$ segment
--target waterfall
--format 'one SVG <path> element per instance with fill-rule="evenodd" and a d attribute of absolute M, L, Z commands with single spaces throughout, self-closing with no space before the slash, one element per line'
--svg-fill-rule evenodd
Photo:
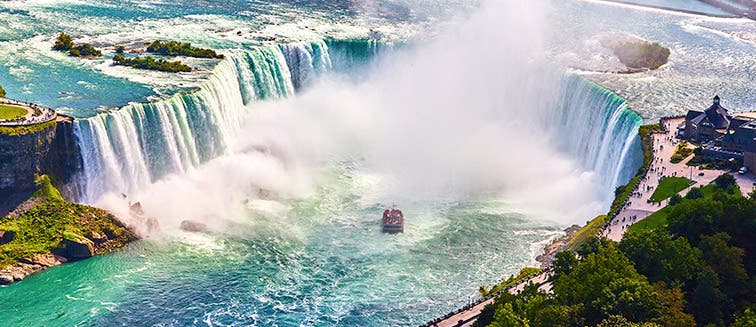
<path fill-rule="evenodd" d="M 332 69 L 332 64 L 329 52 L 328 46 L 323 39 L 311 42 L 302 42 L 283 44 L 279 45 L 284 56 L 291 75 L 291 80 L 295 90 L 300 90 L 310 84 L 315 77 Z"/>
<path fill-rule="evenodd" d="M 332 71 L 359 70 L 359 63 L 366 64 L 391 46 L 368 40 L 319 40 L 279 45 L 245 51 L 232 51 L 215 68 L 209 79 L 193 92 L 176 94 L 166 99 L 151 103 L 134 103 L 119 109 L 75 122 L 74 132 L 82 152 L 83 172 L 76 188 L 84 191 L 78 202 L 91 203 L 107 192 L 134 193 L 168 174 L 184 172 L 225 153 L 230 139 L 238 131 L 245 116 L 256 101 L 287 97 L 308 86 L 316 77 Z M 636 131 L 643 119 L 627 108 L 623 98 L 580 77 L 572 76 L 562 80 L 560 98 L 542 119 L 562 151 L 574 158 L 584 169 L 597 172 L 608 189 L 627 181 L 640 164 Z"/>
<path fill-rule="evenodd" d="M 332 65 L 326 43 L 322 41 L 300 42 L 245 51 L 233 51 L 216 66 L 208 81 L 204 83 L 194 92 L 176 94 L 166 99 L 151 103 L 135 103 L 91 118 L 76 120 L 74 132 L 80 146 L 84 163 L 83 176 L 78 182 L 80 188 L 86 190 L 78 201 L 91 203 L 107 192 L 131 193 L 170 173 L 180 173 L 218 156 L 225 152 L 230 135 L 239 130 L 242 119 L 247 113 L 249 104 L 255 101 L 281 98 L 293 95 L 296 89 L 306 86 L 314 77 L 332 70 Z"/>
<path fill-rule="evenodd" d="M 637 131 L 643 120 L 638 114 L 628 108 L 625 99 L 581 77 L 572 75 L 566 78 L 562 84 L 559 103 L 555 107 L 554 114 L 547 118 L 547 124 L 557 127 L 554 137 L 560 148 L 587 170 L 593 171 L 602 178 L 601 182 L 611 191 L 617 186 L 627 183 L 641 165 L 642 159 Z M 607 192 L 607 198 L 611 199 L 614 192 Z"/>

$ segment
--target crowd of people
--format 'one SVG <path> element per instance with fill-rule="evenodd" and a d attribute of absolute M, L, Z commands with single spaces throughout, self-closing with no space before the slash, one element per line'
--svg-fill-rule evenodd
<path fill-rule="evenodd" d="M 383 214 L 383 224 L 386 225 L 399 225 L 403 223 L 403 214 L 401 210 L 397 209 L 386 209 Z"/>
<path fill-rule="evenodd" d="M 31 125 L 43 123 L 53 120 L 56 116 L 56 112 L 54 110 L 37 105 L 37 104 L 8 99 L 0 99 L 0 104 L 10 105 L 25 108 L 29 108 L 33 110 L 32 115 L 26 115 L 10 120 L 0 120 L 0 125 L 7 126 L 18 126 Z"/>

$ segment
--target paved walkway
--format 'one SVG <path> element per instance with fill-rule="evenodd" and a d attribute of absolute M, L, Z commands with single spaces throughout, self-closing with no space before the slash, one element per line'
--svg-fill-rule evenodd
<path fill-rule="evenodd" d="M 44 123 L 56 119 L 56 112 L 52 109 L 33 104 L 5 98 L 0 98 L 0 104 L 15 106 L 26 110 L 27 114 L 20 118 L 8 121 L 4 120 L 0 120 L 0 126 L 23 126 Z"/>
<path fill-rule="evenodd" d="M 673 176 L 690 178 L 694 183 L 678 194 L 685 195 L 691 187 L 707 185 L 726 171 L 718 170 L 700 170 L 696 167 L 687 166 L 686 163 L 693 158 L 693 154 L 679 163 L 671 163 L 670 159 L 680 141 L 673 134 L 677 126 L 682 122 L 683 118 L 664 120 L 665 129 L 672 132 L 654 134 L 652 140 L 653 156 L 650 168 L 637 187 L 633 190 L 633 194 L 614 219 L 610 221 L 609 227 L 599 234 L 615 241 L 620 241 L 624 233 L 629 226 L 649 216 L 667 205 L 668 199 L 658 203 L 649 203 L 648 201 L 662 178 Z M 430 326 L 448 327 L 461 326 L 471 326 L 486 304 L 492 303 L 495 299 L 491 298 Z M 539 289 L 549 292 L 551 284 L 545 282 L 550 274 L 544 272 L 509 289 L 509 293 L 516 294 L 521 292 L 527 283 L 535 283 L 541 285 Z M 753 190 L 756 182 L 756 174 L 751 173 L 743 175 L 734 175 L 744 195 Z"/>
<path fill-rule="evenodd" d="M 448 327 L 454 327 L 471 326 L 475 321 L 485 306 L 495 301 L 495 297 L 485 300 L 468 309 L 455 314 L 452 316 L 429 326 Z M 508 289 L 511 294 L 516 294 L 522 291 L 526 285 L 533 284 L 544 285 L 550 274 L 550 272 L 544 271 Z M 546 290 L 550 290 L 550 286 L 549 288 Z"/>
<path fill-rule="evenodd" d="M 686 163 L 693 158 L 693 154 L 679 163 L 671 163 L 670 159 L 680 141 L 673 134 L 677 126 L 685 119 L 677 118 L 664 121 L 668 133 L 658 133 L 653 135 L 653 157 L 651 167 L 631 196 L 628 202 L 610 223 L 608 229 L 602 231 L 601 235 L 615 241 L 620 241 L 622 236 L 629 226 L 643 219 L 664 207 L 668 204 L 668 199 L 658 203 L 647 202 L 658 186 L 661 178 L 674 176 L 689 178 L 695 183 L 678 193 L 683 197 L 691 188 L 708 185 L 715 179 L 726 172 L 721 170 L 700 170 L 696 167 L 687 166 Z M 756 175 L 751 173 L 744 175 L 734 174 L 742 193 L 746 196 L 753 188 L 753 184 L 756 179 Z"/>

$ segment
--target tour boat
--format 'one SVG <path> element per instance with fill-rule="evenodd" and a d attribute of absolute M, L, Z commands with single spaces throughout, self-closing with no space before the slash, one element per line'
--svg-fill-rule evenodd
<path fill-rule="evenodd" d="M 393 234 L 398 233 L 403 233 L 404 229 L 403 225 L 404 223 L 404 219 L 402 211 L 398 209 L 393 208 L 384 210 L 383 214 L 382 225 L 382 232 L 387 233 Z"/>

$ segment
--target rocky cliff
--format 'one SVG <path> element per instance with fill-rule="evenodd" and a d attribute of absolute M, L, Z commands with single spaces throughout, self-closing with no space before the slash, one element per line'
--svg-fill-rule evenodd
<path fill-rule="evenodd" d="M 69 119 L 64 118 L 57 121 L 38 125 L 33 128 L 19 128 L 15 130 L 5 127 L 9 131 L 0 132 L 0 203 L 16 194 L 35 190 L 35 175 L 46 174 L 53 176 L 58 187 L 66 198 L 73 199 L 79 194 L 74 185 L 82 169 L 82 161 L 78 145 L 73 132 L 73 125 Z"/>
<path fill-rule="evenodd" d="M 15 193 L 28 191 L 35 189 L 35 175 L 41 170 L 43 165 L 47 158 L 56 133 L 56 124 L 48 124 L 39 130 L 35 130 L 28 133 L 0 133 L 0 201 L 5 196 L 9 196 Z"/>

